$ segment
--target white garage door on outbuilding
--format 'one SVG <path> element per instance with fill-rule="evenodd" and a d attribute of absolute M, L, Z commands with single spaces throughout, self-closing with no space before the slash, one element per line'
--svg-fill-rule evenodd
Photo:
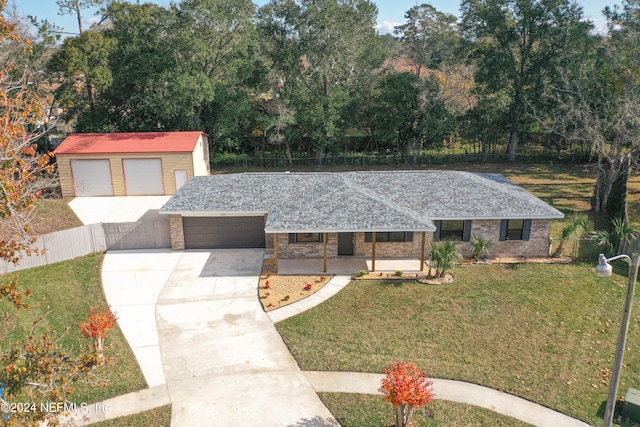
<path fill-rule="evenodd" d="M 162 167 L 162 163 L 161 159 L 123 159 L 123 164 L 126 192 L 127 196 L 152 195 L 164 195 L 164 189 Z"/>
<path fill-rule="evenodd" d="M 97 160 L 71 160 L 71 167 L 75 192 L 75 196 L 113 196 L 113 189 L 110 165 L 110 160 L 95 159 Z"/>

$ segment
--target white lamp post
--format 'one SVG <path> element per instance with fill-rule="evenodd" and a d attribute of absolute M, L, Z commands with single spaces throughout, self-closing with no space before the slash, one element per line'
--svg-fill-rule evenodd
<path fill-rule="evenodd" d="M 602 277 L 610 277 L 612 273 L 612 267 L 609 262 L 620 259 L 627 259 L 629 266 L 627 293 L 615 358 L 613 371 L 611 377 L 610 387 L 604 419 L 604 427 L 611 427 L 614 413 L 617 394 L 626 342 L 630 320 L 630 315 L 638 273 L 638 267 L 640 263 L 640 255 L 634 252 L 631 257 L 623 254 L 608 258 L 601 254 L 599 256 L 598 265 L 596 266 L 597 274 Z"/>

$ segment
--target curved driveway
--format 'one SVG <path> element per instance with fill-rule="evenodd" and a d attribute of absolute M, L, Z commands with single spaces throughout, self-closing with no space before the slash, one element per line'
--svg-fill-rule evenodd
<path fill-rule="evenodd" d="M 108 300 L 119 317 L 119 324 L 139 359 L 146 378 L 157 385 L 163 374 L 172 406 L 172 426 L 201 426 L 258 425 L 267 427 L 298 426 L 339 426 L 337 422 L 319 399 L 310 382 L 301 371 L 257 299 L 257 285 L 263 258 L 263 250 L 234 250 L 170 252 L 128 251 L 108 252 L 103 269 L 103 281 Z M 162 375 L 153 360 L 159 355 L 161 359 Z M 155 325 L 149 314 L 151 304 L 155 305 Z M 156 328 L 157 343 L 152 339 Z M 142 297 L 146 290 L 152 296 Z M 151 366 L 145 369 L 148 360 Z"/>

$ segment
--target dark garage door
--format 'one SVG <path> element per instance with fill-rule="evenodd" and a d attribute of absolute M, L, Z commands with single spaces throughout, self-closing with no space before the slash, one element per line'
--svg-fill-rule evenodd
<path fill-rule="evenodd" d="M 183 217 L 183 224 L 186 249 L 206 249 L 229 248 L 265 248 L 264 216 L 247 216 L 245 217 Z"/>

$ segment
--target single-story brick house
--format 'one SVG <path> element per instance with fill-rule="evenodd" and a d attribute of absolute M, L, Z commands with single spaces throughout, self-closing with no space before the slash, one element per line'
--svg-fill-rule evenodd
<path fill-rule="evenodd" d="M 564 217 L 562 213 L 501 175 L 452 171 L 386 171 L 382 172 L 309 173 L 248 173 L 195 177 L 186 184 L 161 208 L 160 213 L 169 215 L 172 246 L 175 250 L 190 249 L 256 247 L 273 249 L 275 258 L 325 258 L 343 256 L 399 258 L 420 256 L 424 261 L 424 247 L 432 240 L 460 239 L 459 249 L 465 257 L 472 253 L 471 236 L 477 234 L 491 241 L 492 256 L 541 257 L 549 255 L 551 220 Z"/>
<path fill-rule="evenodd" d="M 209 175 L 208 136 L 201 132 L 142 132 L 120 133 L 78 133 L 70 135 L 55 149 L 58 170 L 63 197 L 90 196 L 172 195 L 193 176 Z"/>

